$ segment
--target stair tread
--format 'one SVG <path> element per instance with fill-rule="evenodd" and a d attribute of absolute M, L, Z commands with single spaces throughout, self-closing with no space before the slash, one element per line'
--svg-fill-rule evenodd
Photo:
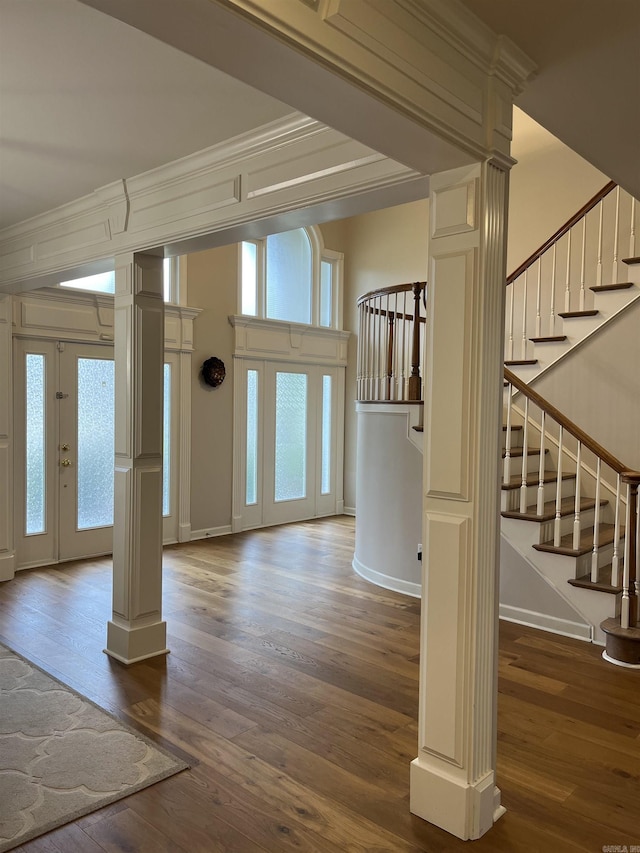
<path fill-rule="evenodd" d="M 631 282 L 623 282 L 621 283 L 595 286 L 588 288 L 592 291 L 596 293 L 603 292 L 620 290 L 629 289 L 635 285 Z"/>
<path fill-rule="evenodd" d="M 568 319 L 586 317 L 594 316 L 598 315 L 599 311 L 594 309 L 590 309 L 590 310 L 559 312 L 558 316 L 564 319 Z"/>
<path fill-rule="evenodd" d="M 425 430 L 424 429 L 423 425 L 416 425 L 411 428 L 414 430 L 421 433 Z"/>
<path fill-rule="evenodd" d="M 524 448 L 520 447 L 514 447 L 510 448 L 510 458 L 520 458 L 523 456 L 523 452 Z M 540 447 L 527 447 L 527 456 L 533 456 L 540 455 Z M 504 459 L 506 455 L 506 450 L 502 450 L 502 458 Z M 545 448 L 544 453 L 546 454 L 549 452 L 547 448 Z"/>
<path fill-rule="evenodd" d="M 512 425 L 514 424 L 510 425 L 510 429 L 512 432 L 515 431 L 522 431 L 523 427 L 522 425 Z M 507 426 L 505 423 L 502 428 L 504 432 L 505 431 L 507 430 Z"/>
<path fill-rule="evenodd" d="M 573 536 L 572 532 L 564 535 L 561 539 L 561 543 L 559 547 L 554 546 L 552 540 L 539 544 L 534 544 L 533 548 L 537 550 L 565 555 L 575 557 L 583 555 L 591 552 L 593 548 L 593 542 L 594 528 L 592 526 L 581 531 L 580 541 L 580 545 L 578 549 L 573 549 Z M 599 525 L 599 548 L 613 543 L 614 538 L 615 525 L 611 524 L 603 523 Z M 624 530 L 620 528 L 620 539 L 624 534 Z"/>
<path fill-rule="evenodd" d="M 501 513 L 503 517 L 538 522 L 542 522 L 554 520 L 556 513 L 556 502 L 553 500 L 544 503 L 542 516 L 537 514 L 537 505 L 528 506 L 526 512 L 522 513 L 516 510 L 508 510 Z M 571 496 L 561 499 L 560 506 L 560 513 L 563 518 L 573 514 L 575 510 L 575 498 Z M 595 499 L 587 498 L 582 498 L 580 505 L 581 512 L 595 508 L 596 503 Z M 600 500 L 600 506 L 605 506 L 608 502 L 605 500 Z"/>
<path fill-rule="evenodd" d="M 634 256 L 636 257 L 631 257 L 622 259 L 622 262 L 626 264 L 631 265 L 640 264 L 640 256 Z"/>
<path fill-rule="evenodd" d="M 528 340 L 535 343 L 558 342 L 563 342 L 567 340 L 567 335 L 559 335 L 558 336 L 554 336 L 532 337 Z"/>
<path fill-rule="evenodd" d="M 502 483 L 502 490 L 511 490 L 520 488 L 522 484 L 522 477 L 521 472 L 511 475 L 509 483 Z M 543 483 L 557 482 L 557 472 L 554 470 L 545 470 L 543 474 Z M 531 486 L 539 485 L 539 472 L 532 472 L 527 474 L 526 479 L 526 485 Z M 575 473 L 565 473 L 562 476 L 562 480 L 575 479 L 576 477 Z"/>
<path fill-rule="evenodd" d="M 622 585 L 614 586 L 611 583 L 612 569 L 612 564 L 610 563 L 600 568 L 598 572 L 599 578 L 598 582 L 592 582 L 589 574 L 579 578 L 572 578 L 568 580 L 569 584 L 575 587 L 589 589 L 596 591 L 614 594 L 618 594 L 622 592 Z"/>
<path fill-rule="evenodd" d="M 538 363 L 538 359 L 520 359 L 516 360 L 505 360 L 504 364 L 508 366 L 527 366 L 534 365 Z"/>

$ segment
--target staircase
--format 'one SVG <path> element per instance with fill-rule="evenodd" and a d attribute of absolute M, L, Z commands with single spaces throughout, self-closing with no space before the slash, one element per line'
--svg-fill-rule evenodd
<path fill-rule="evenodd" d="M 635 251 L 635 226 L 638 202 L 610 183 L 509 277 L 506 313 L 502 502 L 501 534 L 526 567 L 527 577 L 542 585 L 547 595 L 581 618 L 591 640 L 607 646 L 603 657 L 622 666 L 640 667 L 640 626 L 637 619 L 640 588 L 638 494 L 640 474 L 619 460 L 534 390 L 538 378 L 561 367 L 562 360 L 627 310 L 630 320 L 640 297 L 640 260 Z M 391 404 L 420 399 L 420 356 L 426 324 L 425 282 L 391 287 L 361 297 L 358 360 L 358 401 Z M 422 425 L 414 424 L 408 432 L 417 445 Z M 546 615 L 540 611 L 540 628 Z"/>

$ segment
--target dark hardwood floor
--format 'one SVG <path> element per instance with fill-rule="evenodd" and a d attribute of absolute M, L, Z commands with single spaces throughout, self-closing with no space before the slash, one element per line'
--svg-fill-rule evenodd
<path fill-rule="evenodd" d="M 481 853 L 595 853 L 607 845 L 640 845 L 640 673 L 605 664 L 598 647 L 506 623 L 501 625 L 498 781 L 508 813 L 478 842 L 464 843 L 409 814 L 409 763 L 417 753 L 419 601 L 373 587 L 352 572 L 353 518 L 338 517 L 169 547 L 165 551 L 164 613 L 168 623 L 170 656 L 125 668 L 102 654 L 106 621 L 110 616 L 110 559 L 99 559 L 22 572 L 0 588 L 0 640 L 190 762 L 191 769 L 22 846 L 29 853 L 97 853 L 103 851 L 246 853 L 295 850 L 304 853 L 447 853 L 472 849 Z"/>

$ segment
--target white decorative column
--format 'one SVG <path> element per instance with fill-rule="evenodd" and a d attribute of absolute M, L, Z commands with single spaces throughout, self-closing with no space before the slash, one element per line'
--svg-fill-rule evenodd
<path fill-rule="evenodd" d="M 14 578 L 15 568 L 15 556 L 13 536 L 13 464 L 12 441 L 13 402 L 12 397 L 12 298 L 8 295 L 0 295 L 0 582 Z"/>
<path fill-rule="evenodd" d="M 166 653 L 166 625 L 161 616 L 162 578 L 162 444 L 164 312 L 162 258 L 140 253 L 129 253 L 116 256 L 115 331 L 115 497 L 113 567 L 113 615 L 108 623 L 106 654 L 126 664 Z"/>
<path fill-rule="evenodd" d="M 508 176 L 505 167 L 489 162 L 430 176 L 431 197 L 426 356 L 423 553 L 423 596 L 420 665 L 419 755 L 411 764 L 411 811 L 463 839 L 479 838 L 504 811 L 495 782 L 497 685 L 499 478 L 505 273 L 505 225 Z"/>

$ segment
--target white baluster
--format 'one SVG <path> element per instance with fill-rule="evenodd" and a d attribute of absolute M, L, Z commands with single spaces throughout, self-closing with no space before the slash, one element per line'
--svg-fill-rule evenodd
<path fill-rule="evenodd" d="M 545 442 L 546 438 L 545 421 L 546 412 L 542 411 L 541 414 L 540 450 L 539 467 L 539 479 L 537 495 L 537 503 L 536 512 L 538 516 L 542 516 L 544 509 L 544 483 L 545 461 Z"/>
<path fill-rule="evenodd" d="M 550 327 L 549 336 L 555 336 L 555 296 L 556 274 L 557 248 L 556 250 L 557 243 L 553 243 L 552 260 L 551 284 L 550 309 Z"/>
<path fill-rule="evenodd" d="M 512 386 L 510 382 L 507 387 L 507 406 L 505 441 L 505 454 L 503 466 L 503 482 L 506 486 L 510 483 L 511 473 L 511 442 L 512 438 L 511 434 L 512 412 Z"/>
<path fill-rule="evenodd" d="M 537 262 L 538 267 L 537 274 L 536 304 L 536 313 L 535 334 L 536 338 L 541 336 L 541 270 L 542 262 L 540 257 Z"/>
<path fill-rule="evenodd" d="M 358 307 L 358 329 L 357 356 L 357 399 L 361 401 L 362 381 L 363 355 L 363 322 L 362 303 Z"/>
<path fill-rule="evenodd" d="M 612 284 L 618 284 L 618 266 L 619 220 L 620 194 L 620 188 L 618 185 L 616 188 L 615 215 L 614 236 L 613 255 Z"/>
<path fill-rule="evenodd" d="M 528 268 L 524 273 L 523 305 L 522 306 L 522 334 L 521 357 L 524 361 L 527 357 L 527 311 L 528 289 Z"/>
<path fill-rule="evenodd" d="M 580 293 L 579 300 L 579 310 L 582 311 L 585 309 L 585 280 L 586 258 L 586 214 L 582 221 L 582 238 L 581 261 Z"/>
<path fill-rule="evenodd" d="M 636 201 L 632 196 L 631 198 L 631 211 L 630 232 L 629 251 L 629 255 L 631 258 L 635 257 L 635 235 Z"/>
<path fill-rule="evenodd" d="M 566 269 L 565 292 L 565 306 L 564 308 L 565 312 L 569 312 L 571 303 L 571 294 L 570 289 L 571 285 L 571 281 L 570 277 L 571 273 L 571 249 L 572 241 L 571 237 L 572 233 L 570 229 L 567 234 L 567 256 Z"/>
<path fill-rule="evenodd" d="M 402 301 L 402 353 L 401 376 L 401 399 L 405 400 L 407 395 L 405 385 L 407 372 L 405 370 L 407 362 L 406 337 L 406 329 L 407 325 L 406 314 L 406 304 L 407 292 L 404 290 Z"/>
<path fill-rule="evenodd" d="M 602 258 L 603 236 L 603 208 L 604 206 L 602 201 L 599 202 L 599 220 L 598 243 L 597 265 L 596 280 L 596 286 L 602 286 Z"/>
<path fill-rule="evenodd" d="M 627 500 L 625 526 L 625 541 L 623 565 L 623 573 L 621 609 L 621 628 L 630 628 L 630 549 L 631 527 L 631 486 L 627 483 L 627 492 L 626 496 Z"/>
<path fill-rule="evenodd" d="M 573 539 L 572 546 L 574 550 L 578 550 L 580 546 L 581 530 L 580 526 L 581 522 L 580 518 L 581 490 L 581 442 L 578 442 L 576 464 L 576 488 L 574 508 Z"/>
<path fill-rule="evenodd" d="M 619 582 L 619 549 L 620 527 L 621 484 L 620 474 L 618 472 L 617 477 L 615 508 L 614 533 L 611 580 L 611 586 L 618 586 Z"/>
<path fill-rule="evenodd" d="M 559 429 L 557 466 L 556 497 L 556 502 L 554 526 L 554 547 L 560 547 L 561 539 L 561 512 L 562 490 L 563 447 L 563 428 L 560 424 Z"/>
<path fill-rule="evenodd" d="M 600 510 L 601 465 L 601 460 L 598 456 L 597 462 L 596 473 L 595 508 L 594 509 L 594 526 L 593 547 L 591 561 L 591 581 L 596 584 L 598 580 L 599 534 Z"/>
<path fill-rule="evenodd" d="M 513 360 L 514 354 L 514 300 L 515 282 L 512 282 L 510 289 L 509 312 L 509 330 L 507 355 L 506 360 Z"/>
<path fill-rule="evenodd" d="M 525 397 L 525 407 L 523 431 L 522 461 L 521 476 L 520 501 L 520 506 L 519 511 L 524 514 L 527 509 L 527 477 L 528 455 L 528 438 L 529 422 L 528 418 L 529 404 L 529 399 Z"/>

